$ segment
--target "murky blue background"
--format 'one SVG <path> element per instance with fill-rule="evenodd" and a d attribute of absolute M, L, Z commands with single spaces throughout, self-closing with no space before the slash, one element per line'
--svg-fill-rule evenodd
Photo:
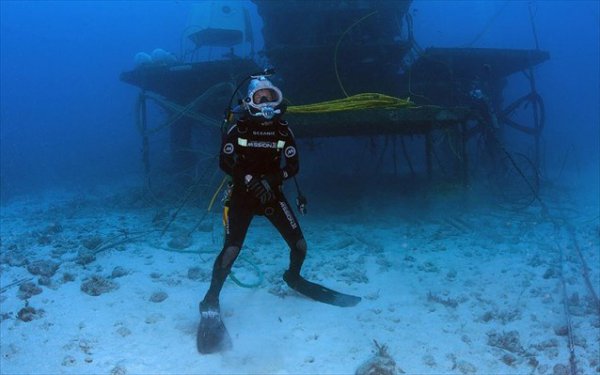
<path fill-rule="evenodd" d="M 150 52 L 158 47 L 178 54 L 191 3 L 180 1 L 149 2 L 123 1 L 1 1 L 0 62 L 1 190 L 3 200 L 21 194 L 57 187 L 81 188 L 141 173 L 140 138 L 134 126 L 134 104 L 138 90 L 120 81 L 119 74 L 134 67 L 134 54 L 140 51 Z M 551 59 L 536 69 L 538 88 L 546 103 L 547 117 L 544 139 L 546 161 L 550 165 L 561 163 L 567 150 L 575 150 L 568 160 L 568 168 L 589 164 L 597 166 L 599 158 L 599 6 L 597 1 L 414 1 L 411 7 L 416 39 L 421 46 L 456 47 L 535 48 L 529 10 L 531 6 L 541 50 L 550 51 Z M 505 94 L 515 98 L 525 93 L 527 82 L 521 77 L 513 77 Z"/>

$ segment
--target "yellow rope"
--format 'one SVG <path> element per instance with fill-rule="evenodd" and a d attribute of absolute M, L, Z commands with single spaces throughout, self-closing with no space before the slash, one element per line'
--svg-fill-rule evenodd
<path fill-rule="evenodd" d="M 287 112 L 292 113 L 320 113 L 344 111 L 355 110 L 360 110 L 380 108 L 385 109 L 413 107 L 414 105 L 409 98 L 403 99 L 376 93 L 362 93 L 345 98 L 305 105 L 291 106 L 287 108 Z"/>
<path fill-rule="evenodd" d="M 364 16 L 355 22 L 344 31 L 338 40 L 334 52 L 334 69 L 338 83 L 343 93 L 346 97 L 350 97 L 349 96 L 342 84 L 338 71 L 337 58 L 339 47 L 343 39 L 347 33 L 357 25 L 363 21 L 367 18 L 377 13 L 377 11 L 374 11 Z"/>
<path fill-rule="evenodd" d="M 224 177 L 218 188 L 213 195 L 211 200 L 207 209 L 207 211 L 211 211 L 211 209 L 218 195 L 226 181 L 228 177 L 226 176 L 224 176 Z"/>

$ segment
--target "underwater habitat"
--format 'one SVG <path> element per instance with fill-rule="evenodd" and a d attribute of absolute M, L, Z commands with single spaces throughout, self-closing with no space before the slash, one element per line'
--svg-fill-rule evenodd
<path fill-rule="evenodd" d="M 600 375 L 600 3 L 596 0 L 447 0 L 384 0 L 22 1 L 0 1 L 0 374 L 353 374 L 357 375 L 468 374 Z"/>

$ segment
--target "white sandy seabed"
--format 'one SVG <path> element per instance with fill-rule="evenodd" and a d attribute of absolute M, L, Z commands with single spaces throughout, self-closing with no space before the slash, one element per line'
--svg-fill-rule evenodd
<path fill-rule="evenodd" d="M 234 268 L 237 279 L 258 286 L 245 289 L 228 280 L 222 293 L 221 306 L 225 322 L 232 337 L 233 348 L 225 353 L 198 355 L 195 342 L 199 302 L 207 288 L 213 261 L 221 245 L 220 214 L 211 215 L 193 230 L 202 214 L 201 208 L 185 208 L 162 236 L 161 232 L 170 218 L 154 208 L 135 208 L 127 203 L 127 191 L 81 195 L 64 193 L 14 199 L 1 206 L 1 374 L 355 374 L 417 373 L 422 374 L 569 374 L 574 367 L 581 374 L 600 373 L 599 348 L 600 326 L 598 303 L 600 230 L 597 191 L 583 197 L 576 191 L 555 191 L 544 196 L 552 218 L 544 217 L 538 204 L 517 212 L 486 205 L 471 205 L 461 210 L 440 203 L 424 212 L 412 212 L 389 200 L 384 207 L 372 202 L 341 212 L 314 209 L 312 214 L 299 218 L 310 249 L 302 274 L 308 279 L 364 298 L 356 307 L 341 308 L 312 301 L 288 289 L 280 278 L 288 263 L 288 251 L 277 233 L 264 218 L 254 219 L 241 255 Z"/>

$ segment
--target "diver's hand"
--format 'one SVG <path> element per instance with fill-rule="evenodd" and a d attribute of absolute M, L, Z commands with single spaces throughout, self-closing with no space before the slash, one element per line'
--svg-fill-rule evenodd
<path fill-rule="evenodd" d="M 261 201 L 261 204 L 265 204 L 274 198 L 274 193 L 269 184 L 268 181 L 262 178 L 256 177 L 250 175 L 246 175 L 244 180 L 248 190 L 253 193 L 253 195 Z"/>

